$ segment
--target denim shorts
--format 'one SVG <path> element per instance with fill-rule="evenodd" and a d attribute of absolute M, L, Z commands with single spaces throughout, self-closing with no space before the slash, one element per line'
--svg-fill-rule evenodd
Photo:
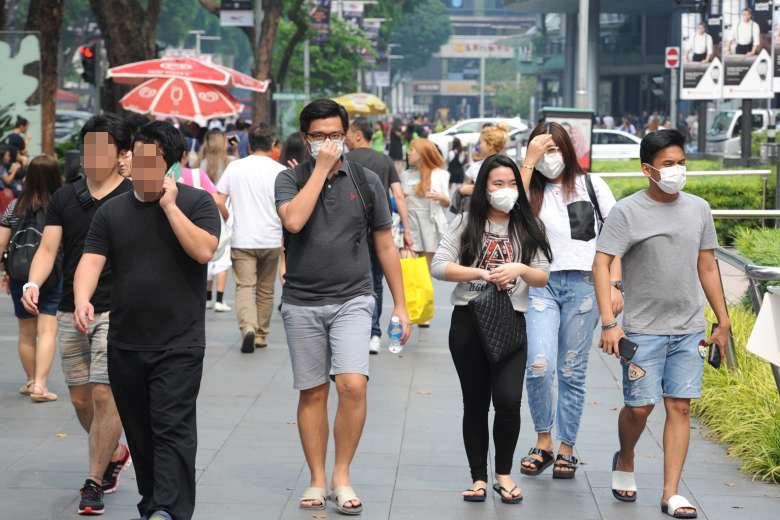
<path fill-rule="evenodd" d="M 38 310 L 40 314 L 56 316 L 62 295 L 62 284 L 61 280 L 59 284 L 50 288 L 46 286 L 39 293 Z M 28 312 L 24 307 L 21 300 L 22 299 L 24 282 L 14 280 L 10 278 L 9 283 L 16 318 L 21 319 L 31 319 L 37 317 Z"/>
<path fill-rule="evenodd" d="M 704 332 L 684 335 L 651 335 L 628 333 L 626 338 L 637 344 L 638 348 L 631 361 L 646 372 L 644 377 L 632 381 L 629 375 L 629 366 L 621 360 L 623 367 L 623 393 L 626 406 L 636 407 L 657 404 L 663 397 L 691 399 L 700 397 L 704 360 L 698 348 L 699 342 L 704 339 Z"/>

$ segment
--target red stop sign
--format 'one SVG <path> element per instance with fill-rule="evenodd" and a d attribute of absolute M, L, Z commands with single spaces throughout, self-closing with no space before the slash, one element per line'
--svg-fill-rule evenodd
<path fill-rule="evenodd" d="M 666 47 L 665 54 L 665 64 L 666 68 L 675 68 L 679 67 L 680 59 L 680 47 Z"/>

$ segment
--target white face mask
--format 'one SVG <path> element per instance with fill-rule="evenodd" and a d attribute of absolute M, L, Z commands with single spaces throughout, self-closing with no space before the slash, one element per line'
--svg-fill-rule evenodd
<path fill-rule="evenodd" d="M 513 188 L 500 188 L 488 194 L 490 206 L 504 213 L 509 213 L 515 205 L 519 195 L 517 190 Z"/>
<path fill-rule="evenodd" d="M 322 146 L 327 140 L 323 141 L 309 142 L 311 157 L 316 161 L 319 155 Z M 339 151 L 339 155 L 342 155 L 344 150 L 344 140 L 343 139 L 339 140 L 335 140 L 335 142 Z"/>
<path fill-rule="evenodd" d="M 648 164 L 647 166 L 659 172 L 660 176 L 660 181 L 650 178 L 662 191 L 668 194 L 675 194 L 681 191 L 685 185 L 686 181 L 686 173 L 687 169 L 685 165 L 676 165 L 658 169 Z"/>
<path fill-rule="evenodd" d="M 559 177 L 562 173 L 565 167 L 564 159 L 559 151 L 545 154 L 543 158 L 537 163 L 536 168 L 538 170 L 548 179 L 553 180 Z"/>

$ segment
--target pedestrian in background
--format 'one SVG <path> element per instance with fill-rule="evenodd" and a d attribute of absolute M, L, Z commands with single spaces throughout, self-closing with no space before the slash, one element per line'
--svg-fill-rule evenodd
<path fill-rule="evenodd" d="M 547 282 L 547 273 L 552 256 L 542 227 L 534 216 L 523 189 L 520 173 L 512 158 L 496 154 L 485 160 L 477 178 L 469 212 L 459 216 L 443 239 L 433 260 L 432 271 L 435 278 L 458 283 L 452 293 L 453 310 L 449 336 L 451 353 L 460 381 L 463 399 L 463 437 L 473 483 L 471 488 L 463 492 L 463 499 L 470 502 L 485 502 L 487 492 L 487 459 L 489 448 L 488 415 L 492 398 L 495 415 L 493 427 L 496 481 L 493 487 L 504 503 L 518 504 L 524 497 L 511 476 L 514 453 L 520 429 L 520 415 L 527 346 L 524 340 L 499 363 L 493 363 L 486 353 L 476 316 L 468 306 L 491 283 L 501 290 L 509 290 L 515 319 L 524 330 L 524 315 L 528 307 L 528 287 L 544 287 Z"/>
<path fill-rule="evenodd" d="M 217 185 L 221 177 L 231 160 L 228 154 L 228 145 L 226 136 L 221 130 L 213 129 L 207 132 L 204 143 L 200 153 L 200 170 L 206 173 L 213 184 Z M 213 308 L 215 312 L 228 312 L 233 309 L 224 302 L 224 294 L 227 283 L 228 272 L 232 266 L 230 247 L 225 247 L 221 257 L 209 261 L 208 278 L 206 296 L 207 308 Z M 232 221 L 229 217 L 223 225 L 228 229 L 232 228 Z M 214 294 L 214 281 L 216 281 L 216 300 L 212 302 Z"/>
<path fill-rule="evenodd" d="M 395 118 L 392 123 L 390 131 L 388 154 L 393 161 L 397 172 L 400 175 L 404 170 L 406 166 L 404 154 L 403 137 L 402 123 L 400 118 Z"/>
<path fill-rule="evenodd" d="M 295 132 L 287 138 L 283 147 L 282 154 L 279 162 L 283 165 L 289 168 L 293 168 L 299 164 L 303 163 L 308 157 L 308 152 L 304 141 L 299 132 Z"/>
<path fill-rule="evenodd" d="M 598 231 L 614 205 L 615 200 L 607 184 L 598 176 L 591 177 L 581 169 L 569 134 L 563 126 L 556 123 L 546 123 L 536 127 L 529 137 L 528 151 L 523 161 L 522 174 L 524 185 L 528 187 L 532 212 L 543 224 L 553 255 L 547 286 L 529 289 L 530 304 L 526 317 L 528 336 L 528 356 L 525 375 L 528 403 L 537 435 L 536 444 L 522 461 L 521 473 L 532 476 L 538 475 L 554 463 L 553 478 L 573 479 L 579 463 L 573 452 L 585 403 L 586 376 L 593 333 L 598 322 L 598 313 L 593 286 L 592 267 Z M 618 315 L 622 307 L 619 259 L 615 258 L 611 266 L 613 311 Z M 559 444 L 557 458 L 553 451 L 552 429 L 556 419 Z M 557 392 L 553 388 L 557 378 Z M 557 407 L 553 402 L 557 393 Z"/>
<path fill-rule="evenodd" d="M 233 227 L 231 241 L 231 258 L 236 286 L 236 310 L 242 341 L 241 352 L 252 353 L 257 348 L 266 348 L 269 334 L 273 304 L 275 275 L 278 267 L 282 242 L 282 226 L 275 208 L 274 188 L 277 175 L 286 168 L 271 158 L 272 146 L 276 140 L 273 130 L 264 123 L 251 128 L 248 135 L 251 154 L 247 157 L 229 164 L 217 186 L 217 201 L 222 204 L 230 202 L 233 214 Z"/>
<path fill-rule="evenodd" d="M 56 315 L 62 294 L 62 259 L 60 254 L 55 261 L 55 267 L 41 287 L 38 300 L 38 312 L 34 314 L 27 311 L 22 304 L 23 287 L 27 280 L 14 278 L 5 272 L 0 272 L 0 277 L 10 292 L 19 329 L 18 344 L 18 353 L 27 378 L 19 393 L 30 397 L 33 402 L 48 402 L 57 400 L 58 396 L 48 390 L 48 378 L 55 353 L 57 325 Z M 30 161 L 23 190 L 20 197 L 12 201 L 0 218 L 0 253 L 9 251 L 9 262 L 12 254 L 21 256 L 13 262 L 21 268 L 24 263 L 29 270 L 32 254 L 21 248 L 39 247 L 40 242 L 31 242 L 30 238 L 43 232 L 46 212 L 55 192 L 62 184 L 62 178 L 56 161 L 47 156 L 39 156 Z M 36 232 L 24 234 L 27 228 Z M 10 253 L 9 244 L 17 250 Z"/>
<path fill-rule="evenodd" d="M 460 189 L 461 194 L 465 196 L 470 196 L 473 191 L 475 181 L 485 158 L 498 154 L 502 154 L 507 145 L 509 140 L 508 136 L 509 126 L 502 123 L 496 125 L 488 124 L 481 129 L 478 145 L 478 150 L 474 155 L 474 160 L 466 170 L 464 182 Z"/>
<path fill-rule="evenodd" d="M 374 129 L 370 140 L 371 148 L 378 153 L 385 154 L 385 136 L 382 127 L 381 123 L 375 122 L 373 126 Z"/>

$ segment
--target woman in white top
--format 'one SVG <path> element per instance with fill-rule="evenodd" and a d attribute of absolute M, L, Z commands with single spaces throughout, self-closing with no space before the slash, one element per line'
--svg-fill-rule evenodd
<path fill-rule="evenodd" d="M 752 19 L 752 10 L 746 7 L 742 12 L 741 21 L 735 25 L 730 43 L 729 48 L 733 47 L 733 53 L 736 55 L 755 56 L 759 53 L 761 44 L 760 37 L 760 26 Z"/>
<path fill-rule="evenodd" d="M 713 39 L 706 31 L 706 26 L 704 22 L 700 22 L 697 27 L 697 31 L 692 38 L 692 40 L 687 56 L 689 61 L 694 62 L 709 63 L 713 57 Z"/>
<path fill-rule="evenodd" d="M 204 139 L 204 143 L 200 153 L 200 171 L 206 173 L 213 185 L 217 184 L 230 160 L 227 153 L 228 147 L 226 136 L 222 131 L 214 129 L 208 131 Z M 227 281 L 228 270 L 232 267 L 230 247 L 226 246 L 220 258 L 211 261 L 208 266 L 207 301 L 207 308 L 212 308 L 217 312 L 228 312 L 233 309 L 224 303 L 223 299 Z M 211 303 L 213 279 L 216 278 L 216 301 Z M 228 228 L 232 228 L 232 217 L 224 224 Z"/>
<path fill-rule="evenodd" d="M 409 227 L 413 238 L 413 249 L 416 253 L 425 255 L 429 263 L 437 249 L 442 235 L 447 229 L 445 209 L 449 207 L 449 172 L 443 169 L 444 161 L 435 144 L 427 139 L 419 138 L 411 141 L 408 157 L 411 168 L 403 172 L 400 177 L 402 187 L 407 199 Z"/>
<path fill-rule="evenodd" d="M 527 315 L 528 353 L 525 379 L 529 406 L 537 434 L 537 444 L 522 461 L 521 473 L 533 476 L 538 475 L 555 461 L 553 478 L 574 478 L 578 462 L 573 453 L 585 400 L 585 380 L 593 333 L 599 319 L 591 271 L 601 217 L 606 218 L 616 201 L 603 179 L 584 173 L 578 163 L 572 142 L 564 127 L 556 123 L 538 125 L 529 137 L 530 144 L 522 168 L 523 181 L 528 190 L 532 213 L 544 224 L 553 255 L 548 283 L 545 287 L 529 289 L 530 302 Z M 613 263 L 613 307 L 617 314 L 622 308 L 619 260 Z M 552 432 L 555 416 L 560 444 L 557 459 L 553 456 Z M 558 388 L 557 414 L 553 402 L 553 382 L 557 374 Z"/>

